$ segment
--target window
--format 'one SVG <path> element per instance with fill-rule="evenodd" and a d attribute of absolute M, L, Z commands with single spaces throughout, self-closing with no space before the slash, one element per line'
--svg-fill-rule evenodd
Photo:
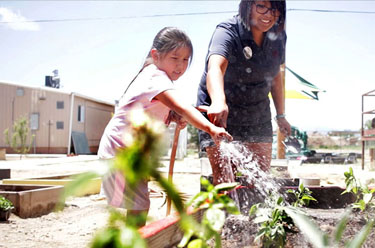
<path fill-rule="evenodd" d="M 32 113 L 30 117 L 30 129 L 33 130 L 38 130 L 39 128 L 39 113 Z"/>
<path fill-rule="evenodd" d="M 24 89 L 22 88 L 17 88 L 16 91 L 16 95 L 19 96 L 24 96 Z"/>
<path fill-rule="evenodd" d="M 78 122 L 84 122 L 85 113 L 85 109 L 84 106 L 80 105 L 78 107 Z"/>
<path fill-rule="evenodd" d="M 64 101 L 57 101 L 57 106 L 56 104 L 57 109 L 64 109 Z"/>
<path fill-rule="evenodd" d="M 64 129 L 64 122 L 62 121 L 57 121 L 56 124 L 56 129 Z"/>

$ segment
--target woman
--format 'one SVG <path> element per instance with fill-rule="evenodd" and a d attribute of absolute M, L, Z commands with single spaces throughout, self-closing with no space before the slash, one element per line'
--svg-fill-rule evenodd
<path fill-rule="evenodd" d="M 291 133 L 290 125 L 285 118 L 284 107 L 284 90 L 281 79 L 280 67 L 285 61 L 285 50 L 286 36 L 284 27 L 286 10 L 285 1 L 257 1 L 241 0 L 239 7 L 239 14 L 228 20 L 218 25 L 211 39 L 207 56 L 205 69 L 198 90 L 197 106 L 206 105 L 207 117 L 213 124 L 223 127 L 233 136 L 234 140 L 242 143 L 252 152 L 261 169 L 266 171 L 270 168 L 272 149 L 272 129 L 269 93 L 271 92 L 277 114 L 275 118 L 281 131 L 285 136 Z M 207 133 L 199 131 L 199 136 L 201 148 L 206 150 L 209 159 L 213 170 L 214 184 L 229 181 L 220 165 L 222 163 L 219 149 Z"/>

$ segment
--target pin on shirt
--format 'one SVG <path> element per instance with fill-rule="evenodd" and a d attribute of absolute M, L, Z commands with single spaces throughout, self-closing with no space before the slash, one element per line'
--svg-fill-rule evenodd
<path fill-rule="evenodd" d="M 245 57 L 247 60 L 251 59 L 251 58 L 253 54 L 252 55 L 252 50 L 249 46 L 245 46 L 243 49 L 243 53 Z"/>

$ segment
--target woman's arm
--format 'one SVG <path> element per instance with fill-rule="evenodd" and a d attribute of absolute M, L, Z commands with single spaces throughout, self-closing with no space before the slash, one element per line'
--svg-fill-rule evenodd
<path fill-rule="evenodd" d="M 210 122 L 194 107 L 182 99 L 186 98 L 177 90 L 167 90 L 155 96 L 155 100 L 156 99 L 160 101 L 172 110 L 176 111 L 180 115 L 183 117 L 190 123 L 197 128 L 202 130 L 210 134 L 214 140 L 216 144 L 220 144 L 218 143 L 223 139 L 232 140 L 232 137 L 226 132 L 224 128 L 218 127 L 214 125 Z"/>
<path fill-rule="evenodd" d="M 211 99 L 211 106 L 207 109 L 207 114 L 210 121 L 217 126 L 226 128 L 227 124 L 228 111 L 228 107 L 226 103 L 226 99 L 224 89 L 224 76 L 228 65 L 228 61 L 224 56 L 214 54 L 209 57 L 208 64 L 208 69 L 206 81 L 207 87 L 208 92 Z"/>
<path fill-rule="evenodd" d="M 276 111 L 276 121 L 278 125 L 280 130 L 284 135 L 289 136 L 291 133 L 291 129 L 290 125 L 286 119 L 285 116 L 285 92 L 284 85 L 283 85 L 281 72 L 279 70 L 279 72 L 274 79 L 272 85 L 271 89 L 271 93 L 274 104 Z"/>

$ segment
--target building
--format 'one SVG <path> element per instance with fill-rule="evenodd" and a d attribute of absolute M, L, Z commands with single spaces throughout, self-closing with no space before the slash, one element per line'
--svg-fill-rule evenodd
<path fill-rule="evenodd" d="M 8 127 L 11 131 L 14 122 L 21 117 L 26 117 L 29 121 L 31 133 L 36 135 L 30 153 L 71 154 L 69 153 L 81 154 L 96 153 L 98 149 L 101 136 L 114 111 L 114 104 L 92 98 L 73 92 L 66 92 L 62 90 L 49 87 L 33 87 L 6 82 L 0 82 L 0 149 L 5 148 L 8 153 L 13 153 L 12 149 L 5 142 L 4 130 Z"/>

